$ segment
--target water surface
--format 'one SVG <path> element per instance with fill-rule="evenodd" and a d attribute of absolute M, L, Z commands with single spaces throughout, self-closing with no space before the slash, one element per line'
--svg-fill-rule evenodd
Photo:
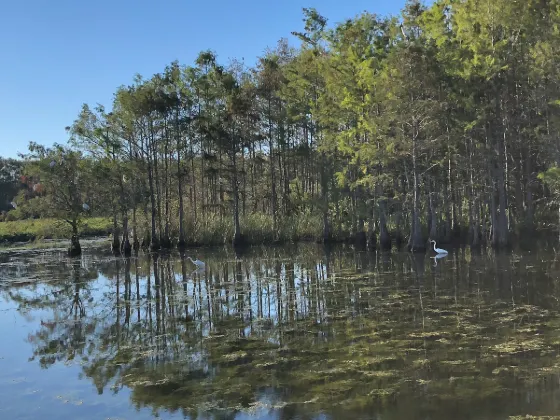
<path fill-rule="evenodd" d="M 325 249 L 314 245 L 300 245 L 287 248 L 255 248 L 240 256 L 221 249 L 200 249 L 186 254 L 207 262 L 206 270 L 193 271 L 194 265 L 178 254 L 116 258 L 101 249 L 87 249 L 80 259 L 68 259 L 62 250 L 0 252 L 0 418 L 13 419 L 183 419 L 451 419 L 507 419 L 513 416 L 560 414 L 560 264 L 553 253 L 542 250 L 499 255 L 458 250 L 439 260 L 422 255 L 356 252 L 348 248 Z"/>

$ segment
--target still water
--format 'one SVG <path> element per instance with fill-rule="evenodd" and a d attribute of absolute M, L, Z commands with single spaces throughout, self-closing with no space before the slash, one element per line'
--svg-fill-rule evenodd
<path fill-rule="evenodd" d="M 296 245 L 288 248 L 255 248 L 240 256 L 223 249 L 199 249 L 186 254 L 206 261 L 206 269 L 193 271 L 194 266 L 180 254 L 115 258 L 103 249 L 90 248 L 77 260 L 67 258 L 62 250 L 2 251 L 0 260 L 0 418 L 5 419 L 269 419 L 506 419 L 531 415 L 560 415 L 560 263 L 552 251 L 501 254 L 457 250 L 438 260 L 426 255 L 355 252 L 349 248 L 326 249 L 313 245 Z"/>

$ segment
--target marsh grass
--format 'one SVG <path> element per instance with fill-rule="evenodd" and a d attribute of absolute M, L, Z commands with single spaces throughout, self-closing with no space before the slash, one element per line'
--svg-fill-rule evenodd
<path fill-rule="evenodd" d="M 296 242 L 301 241 L 319 241 L 323 229 L 321 215 L 307 212 L 280 218 L 275 230 L 272 215 L 261 213 L 251 213 L 240 217 L 241 231 L 248 243 L 252 245 Z M 188 214 L 185 221 L 186 242 L 191 245 L 221 245 L 230 243 L 233 237 L 234 229 L 232 218 L 228 215 L 222 217 L 217 214 L 208 214 L 195 220 L 192 214 Z M 177 219 L 170 219 L 170 233 L 173 243 L 177 241 L 179 234 L 179 224 Z M 139 236 L 149 233 L 141 227 L 148 228 L 150 222 L 145 215 L 140 215 L 138 224 L 140 228 Z M 344 235 L 335 235 L 335 239 L 342 239 Z"/>
<path fill-rule="evenodd" d="M 286 243 L 303 241 L 316 242 L 321 239 L 323 229 L 321 215 L 308 212 L 280 218 L 275 230 L 272 216 L 264 213 L 252 213 L 241 217 L 240 222 L 242 232 L 245 236 L 247 243 L 254 245 L 263 244 Z M 0 244 L 6 245 L 15 243 L 39 241 L 43 239 L 68 239 L 71 234 L 68 224 L 63 221 L 52 219 L 30 219 L 24 220 L 0 222 Z M 193 215 L 189 214 L 185 221 L 186 242 L 190 245 L 202 245 L 209 246 L 229 244 L 233 236 L 234 230 L 232 218 L 228 216 L 221 217 L 217 214 L 209 214 L 199 218 L 195 221 Z M 112 225 L 110 218 L 94 217 L 84 220 L 81 230 L 81 237 L 85 238 L 111 235 Z M 139 212 L 137 221 L 139 238 L 145 237 L 149 232 L 150 220 L 144 215 Z M 172 243 L 177 243 L 179 235 L 179 220 L 171 218 L 170 223 L 170 232 Z M 349 237 L 349 233 L 334 229 L 333 234 L 333 240 L 343 241 Z"/>
<path fill-rule="evenodd" d="M 71 232 L 69 225 L 65 222 L 54 219 L 27 219 L 29 220 L 10 221 L 0 222 L 0 244 L 11 244 L 19 242 L 23 242 L 38 241 L 42 239 L 69 239 Z M 110 233 L 111 223 L 108 218 L 97 217 L 85 219 L 82 226 L 82 237 L 106 236 Z"/>
<path fill-rule="evenodd" d="M 242 217 L 240 221 L 242 232 L 249 243 L 254 244 L 273 243 L 278 242 L 315 241 L 320 238 L 322 230 L 321 217 L 309 213 L 290 216 L 280 219 L 275 232 L 272 216 L 260 213 L 253 213 Z M 192 220 L 187 222 L 187 237 L 189 242 L 207 245 L 212 245 L 228 243 L 233 236 L 234 229 L 231 218 L 222 218 L 215 216 L 207 218 L 204 222 L 195 224 Z"/>

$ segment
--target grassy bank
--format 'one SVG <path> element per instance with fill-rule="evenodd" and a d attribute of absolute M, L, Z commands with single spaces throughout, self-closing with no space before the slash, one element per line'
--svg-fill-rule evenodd
<path fill-rule="evenodd" d="M 13 243 L 35 241 L 43 239 L 69 239 L 71 232 L 69 225 L 65 222 L 52 219 L 31 219 L 29 220 L 24 220 L 0 222 L 0 244 L 9 244 Z M 85 220 L 82 229 L 81 237 L 107 236 L 110 232 L 111 228 L 111 221 L 107 218 L 90 218 Z"/>
<path fill-rule="evenodd" d="M 299 214 L 278 219 L 278 225 L 275 230 L 272 216 L 261 213 L 255 213 L 240 217 L 241 230 L 249 244 L 261 244 L 282 243 L 300 241 L 313 241 L 320 238 L 322 230 L 322 220 L 320 215 L 306 214 Z M 189 213 L 185 221 L 185 240 L 190 245 L 217 245 L 230 244 L 233 237 L 234 229 L 232 218 L 228 216 L 221 217 L 217 215 L 206 215 L 204 219 L 200 218 L 196 222 Z M 149 229 L 150 221 L 145 219 L 145 215 L 138 215 L 139 238 L 146 233 L 145 229 Z M 172 219 L 170 225 L 170 236 L 175 242 L 179 235 L 178 220 Z"/>
<path fill-rule="evenodd" d="M 256 213 L 247 215 L 240 220 L 241 230 L 248 242 L 252 244 L 258 244 L 280 242 L 311 241 L 318 239 L 322 231 L 322 223 L 321 218 L 310 214 L 302 214 L 281 218 L 275 232 L 273 218 L 266 214 Z M 218 245 L 232 242 L 234 228 L 231 217 L 223 218 L 215 216 L 195 223 L 191 220 L 187 220 L 186 227 L 186 239 L 189 244 Z"/>
<path fill-rule="evenodd" d="M 319 239 L 322 231 L 322 221 L 320 216 L 309 214 L 300 214 L 296 216 L 281 218 L 275 231 L 272 216 L 264 214 L 252 214 L 241 218 L 241 227 L 243 233 L 250 244 L 262 244 L 279 242 L 312 241 Z M 27 220 L 0 222 L 0 244 L 9 244 L 21 242 L 38 241 L 42 239 L 68 239 L 71 234 L 68 223 L 50 219 Z M 233 236 L 233 224 L 230 217 L 211 216 L 195 221 L 189 218 L 185 221 L 186 242 L 191 245 L 220 245 L 230 243 Z M 111 218 L 87 218 L 83 223 L 80 236 L 84 238 L 98 236 L 108 236 L 111 232 Z M 149 221 L 144 220 L 141 215 L 138 219 L 139 239 L 143 236 L 149 226 Z M 176 220 L 171 220 L 170 233 L 175 241 L 178 237 L 178 224 Z"/>
<path fill-rule="evenodd" d="M 288 216 L 280 217 L 275 229 L 273 219 L 269 214 L 257 213 L 248 214 L 240 218 L 241 230 L 248 244 L 253 245 L 321 241 L 323 229 L 322 214 L 302 212 Z M 52 240 L 68 240 L 71 236 L 71 230 L 66 222 L 45 218 L 0 222 L 0 246 L 10 246 L 17 243 L 39 242 L 43 239 Z M 232 218 L 228 216 L 208 215 L 195 221 L 192 214 L 188 214 L 184 223 L 187 246 L 217 246 L 231 243 L 234 231 Z M 112 220 L 107 217 L 94 217 L 83 220 L 80 233 L 81 238 L 108 237 L 112 234 Z M 351 224 L 333 221 L 331 226 L 332 240 L 336 242 L 352 241 Z M 137 216 L 138 236 L 140 241 L 149 233 L 150 223 L 149 216 L 138 211 Z M 533 231 L 533 239 L 543 239 L 557 241 L 558 234 L 555 230 L 540 228 L 537 237 Z M 179 236 L 178 219 L 171 218 L 169 231 L 172 242 L 176 244 Z M 463 226 L 455 239 L 464 245 L 467 241 L 468 229 Z M 390 224 L 389 228 L 394 241 L 398 231 L 398 227 Z M 512 232 L 511 241 L 516 244 L 517 236 Z M 366 232 L 370 229 L 367 224 L 364 228 Z M 429 235 L 426 228 L 423 236 Z M 404 239 L 407 232 L 401 232 Z"/>

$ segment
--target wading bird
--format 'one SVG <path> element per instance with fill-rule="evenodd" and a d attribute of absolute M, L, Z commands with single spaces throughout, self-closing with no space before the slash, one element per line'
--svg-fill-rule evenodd
<path fill-rule="evenodd" d="M 203 268 L 205 267 L 205 263 L 203 261 L 197 260 L 199 259 L 194 260 L 190 257 L 187 258 L 191 261 L 191 262 L 197 266 L 197 268 Z"/>
<path fill-rule="evenodd" d="M 434 240 L 429 241 L 433 243 L 434 251 L 439 254 L 448 254 L 448 251 L 444 249 L 436 248 L 436 241 Z"/>

